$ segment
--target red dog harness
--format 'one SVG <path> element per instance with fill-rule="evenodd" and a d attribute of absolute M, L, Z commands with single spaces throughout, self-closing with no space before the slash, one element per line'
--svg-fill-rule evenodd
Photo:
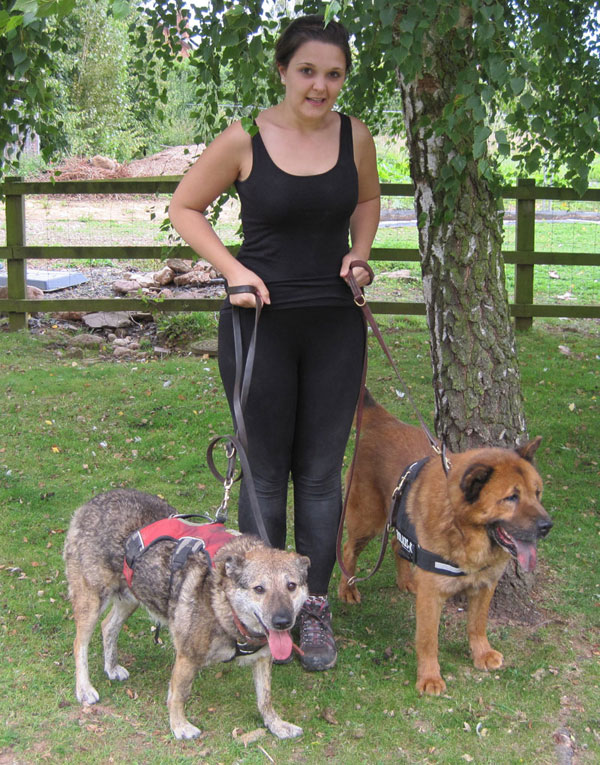
<path fill-rule="evenodd" d="M 131 587 L 134 567 L 139 557 L 155 543 L 166 540 L 178 542 L 172 556 L 172 572 L 180 569 L 185 563 L 190 554 L 201 551 L 206 555 L 209 564 L 212 568 L 212 558 L 222 546 L 233 539 L 234 535 L 226 531 L 224 525 L 220 523 L 198 524 L 185 520 L 190 516 L 172 516 L 155 522 L 132 533 L 127 540 L 126 544 L 123 571 L 127 584 Z"/>

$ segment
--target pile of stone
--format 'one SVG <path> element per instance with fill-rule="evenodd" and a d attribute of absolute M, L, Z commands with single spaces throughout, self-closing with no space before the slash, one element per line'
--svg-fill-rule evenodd
<path fill-rule="evenodd" d="M 193 261 L 174 258 L 166 261 L 165 265 L 159 271 L 144 273 L 126 273 L 122 278 L 112 283 L 112 290 L 119 295 L 135 294 L 140 292 L 157 297 L 167 298 L 176 297 L 176 289 L 186 289 L 188 297 L 194 297 L 188 290 L 196 288 L 204 288 L 219 276 L 215 269 L 205 261 Z"/>

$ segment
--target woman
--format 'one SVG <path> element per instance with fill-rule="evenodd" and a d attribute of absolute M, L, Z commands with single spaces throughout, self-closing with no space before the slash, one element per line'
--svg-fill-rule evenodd
<path fill-rule="evenodd" d="M 374 142 L 364 123 L 332 111 L 351 64 L 348 35 L 342 24 L 307 15 L 291 22 L 276 44 L 276 66 L 286 93 L 282 101 L 257 116 L 258 131 L 252 138 L 236 121 L 209 145 L 176 189 L 170 208 L 171 221 L 184 240 L 224 276 L 229 288 L 250 284 L 263 301 L 251 387 L 244 414 L 248 439 L 248 455 L 264 522 L 273 546 L 285 547 L 287 490 L 290 473 L 294 484 L 294 531 L 297 551 L 310 557 L 309 597 L 299 617 L 301 661 L 307 670 L 324 670 L 334 666 L 337 656 L 327 592 L 335 561 L 336 534 L 341 512 L 341 467 L 359 391 L 366 335 L 364 322 L 345 281 L 352 260 L 367 260 L 379 221 L 379 189 Z M 244 240 L 237 259 L 228 252 L 204 217 L 204 210 L 234 182 L 240 198 Z M 219 367 L 231 407 L 235 372 L 231 306 L 253 310 L 256 301 L 252 293 L 231 293 L 221 312 L 219 331 Z M 239 527 L 242 532 L 257 532 L 243 481 L 239 501 Z M 241 324 L 246 349 L 253 325 L 254 311 L 241 310 Z M 354 276 L 360 287 L 370 279 L 367 270 L 354 267 Z"/>

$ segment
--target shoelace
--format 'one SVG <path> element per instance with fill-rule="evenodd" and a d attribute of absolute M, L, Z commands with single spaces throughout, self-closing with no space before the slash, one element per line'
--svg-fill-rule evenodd
<path fill-rule="evenodd" d="M 302 614 L 300 634 L 301 642 L 326 644 L 333 642 L 333 635 L 330 622 L 328 603 L 324 602 L 320 604 L 305 604 L 302 608 Z"/>

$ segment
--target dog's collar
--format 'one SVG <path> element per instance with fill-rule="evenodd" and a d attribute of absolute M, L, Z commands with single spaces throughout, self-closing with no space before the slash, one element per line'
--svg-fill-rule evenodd
<path fill-rule="evenodd" d="M 392 506 L 389 526 L 391 530 L 395 530 L 397 539 L 399 543 L 399 555 L 420 568 L 438 574 L 455 577 L 468 575 L 467 573 L 453 563 L 432 552 L 421 547 L 418 542 L 415 528 L 406 511 L 407 498 L 410 489 L 424 465 L 429 461 L 429 456 L 408 466 L 402 474 L 392 496 Z"/>
<path fill-rule="evenodd" d="M 260 647 L 267 644 L 268 640 L 266 635 L 262 634 L 255 634 L 249 631 L 239 618 L 235 611 L 232 608 L 232 614 L 235 625 L 239 633 L 243 636 L 245 644 L 251 644 Z"/>

